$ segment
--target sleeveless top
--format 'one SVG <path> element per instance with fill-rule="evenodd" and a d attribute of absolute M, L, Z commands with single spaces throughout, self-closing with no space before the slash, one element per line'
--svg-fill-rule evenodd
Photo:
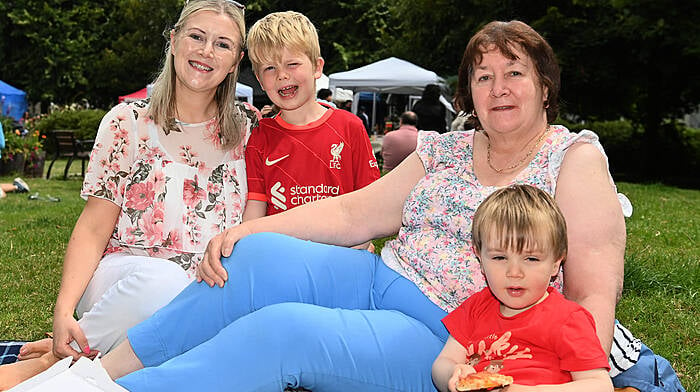
<path fill-rule="evenodd" d="M 426 173 L 409 194 L 403 207 L 402 226 L 396 238 L 386 243 L 382 251 L 382 258 L 388 266 L 416 284 L 426 296 L 443 309 L 449 312 L 455 309 L 468 297 L 486 287 L 486 283 L 471 245 L 471 228 L 473 215 L 482 200 L 502 186 L 485 186 L 480 184 L 473 170 L 473 147 L 474 130 L 440 134 L 433 132 L 419 132 L 417 152 L 423 163 Z M 583 142 L 593 144 L 606 157 L 597 135 L 587 130 L 572 134 L 564 126 L 551 126 L 551 131 L 530 163 L 506 186 L 516 184 L 530 184 L 554 196 L 560 167 L 568 148 L 575 143 Z M 562 291 L 563 277 L 561 272 L 551 285 Z M 631 210 L 628 199 L 619 194 L 621 204 Z M 610 176 L 611 187 L 615 186 Z M 632 211 L 624 211 L 627 216 Z"/>

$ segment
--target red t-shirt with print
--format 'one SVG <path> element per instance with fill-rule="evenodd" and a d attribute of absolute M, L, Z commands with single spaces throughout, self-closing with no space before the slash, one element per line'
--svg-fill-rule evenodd
<path fill-rule="evenodd" d="M 465 362 L 472 364 L 477 371 L 486 370 L 512 376 L 515 383 L 524 385 L 561 384 L 572 380 L 570 372 L 604 368 L 609 370 L 608 361 L 596 334 L 594 321 L 589 312 L 579 305 L 566 299 L 552 287 L 548 288 L 549 295 L 544 301 L 521 313 L 511 317 L 501 315 L 499 302 L 487 287 L 469 298 L 461 305 L 442 320 L 450 333 L 467 351 Z"/>
<path fill-rule="evenodd" d="M 350 192 L 363 187 L 379 178 L 380 174 L 369 139 L 360 119 L 348 111 L 328 107 L 321 119 L 303 126 L 292 125 L 278 117 L 261 119 L 258 127 L 253 130 L 245 151 L 249 192 L 248 199 L 268 202 L 266 215 L 272 215 L 317 200 Z"/>

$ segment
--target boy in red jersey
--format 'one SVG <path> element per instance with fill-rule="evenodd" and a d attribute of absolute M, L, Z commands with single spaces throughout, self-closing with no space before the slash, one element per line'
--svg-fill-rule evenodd
<path fill-rule="evenodd" d="M 477 384 L 493 375 L 507 376 L 511 384 L 503 391 L 601 391 L 612 392 L 613 388 L 608 372 L 608 360 L 597 337 L 593 318 L 583 307 L 566 299 L 549 285 L 551 278 L 557 275 L 567 252 L 566 222 L 552 197 L 543 191 L 529 185 L 515 185 L 498 190 L 485 199 L 476 211 L 472 226 L 472 243 L 489 286 L 471 297 L 442 320 L 450 333 L 450 337 L 433 365 L 432 372 L 434 382 L 440 391 L 456 391 L 471 390 L 470 380 Z"/>
<path fill-rule="evenodd" d="M 350 192 L 363 187 L 379 178 L 380 174 L 369 139 L 359 118 L 351 113 L 316 102 L 315 82 L 322 74 L 324 61 L 320 56 L 320 48 L 316 29 L 308 18 L 296 11 L 271 13 L 257 22 L 250 29 L 247 40 L 250 58 L 257 78 L 270 99 L 281 111 L 272 118 L 264 118 L 252 132 L 246 150 L 246 160 L 249 192 L 243 220 L 248 220 L 285 211 L 309 202 Z"/>

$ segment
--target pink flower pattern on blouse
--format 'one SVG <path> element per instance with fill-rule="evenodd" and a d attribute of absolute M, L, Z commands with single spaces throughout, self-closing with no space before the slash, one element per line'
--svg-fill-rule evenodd
<path fill-rule="evenodd" d="M 200 124 L 180 124 L 180 131 L 165 132 L 147 117 L 148 101 L 116 105 L 103 119 L 98 132 L 81 193 L 84 198 L 91 196 L 109 200 L 122 208 L 117 223 L 104 255 L 117 252 L 168 259 L 178 264 L 192 276 L 203 254 L 208 240 L 226 228 L 240 223 L 247 190 L 244 161 L 244 142 L 230 151 L 222 151 L 216 118 Z M 251 128 L 257 125 L 257 117 L 247 106 L 236 104 L 245 119 L 244 141 L 248 138 Z"/>
<path fill-rule="evenodd" d="M 441 135 L 434 132 L 419 132 L 417 152 L 423 162 L 427 175 L 419 181 L 406 200 L 403 210 L 403 224 L 396 238 L 385 245 L 396 256 L 395 260 L 385 259 L 387 264 L 415 283 L 434 303 L 450 313 L 467 298 L 485 287 L 486 283 L 471 245 L 471 230 L 472 218 L 479 204 L 499 187 L 481 185 L 473 171 L 472 141 L 475 133 L 471 131 L 451 132 Z M 562 126 L 551 126 L 552 131 L 530 163 L 509 184 L 530 184 L 554 195 L 559 168 L 568 147 L 577 142 L 593 143 L 604 154 L 596 135 L 589 131 L 572 133 Z M 561 292 L 563 277 L 561 272 L 552 285 Z"/>

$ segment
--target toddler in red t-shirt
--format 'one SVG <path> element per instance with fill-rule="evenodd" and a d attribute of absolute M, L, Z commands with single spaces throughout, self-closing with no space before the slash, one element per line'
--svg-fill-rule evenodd
<path fill-rule="evenodd" d="M 608 372 L 608 361 L 596 334 L 594 319 L 583 307 L 566 299 L 548 284 L 557 275 L 567 252 L 567 239 L 565 219 L 552 197 L 543 191 L 528 185 L 516 185 L 497 190 L 480 205 L 475 214 L 472 227 L 473 247 L 489 286 L 472 296 L 442 320 L 451 335 L 432 367 L 433 380 L 441 391 L 457 391 L 458 382 L 477 372 L 496 373 L 513 377 L 513 383 L 503 389 L 508 392 L 525 391 L 613 391 Z"/>

